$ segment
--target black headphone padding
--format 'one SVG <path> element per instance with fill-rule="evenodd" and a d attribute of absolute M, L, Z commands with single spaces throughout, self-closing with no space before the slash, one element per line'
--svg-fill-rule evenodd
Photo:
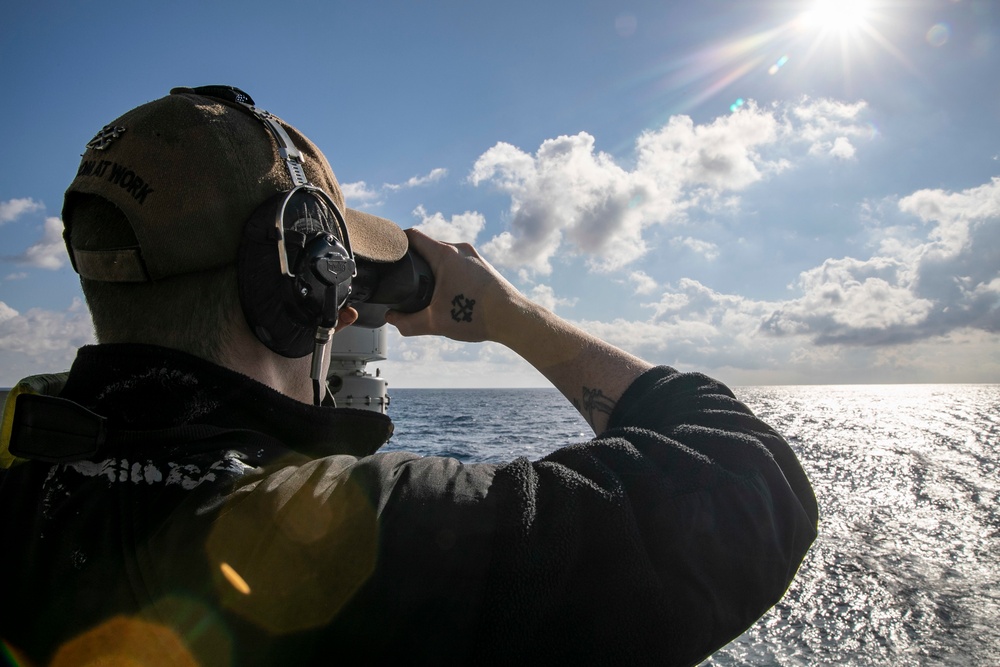
<path fill-rule="evenodd" d="M 246 222 L 238 256 L 238 276 L 240 300 L 245 318 L 257 338 L 273 352 L 289 358 L 301 358 L 313 352 L 317 328 L 327 325 L 345 303 L 335 298 L 337 289 L 316 278 L 314 259 L 332 253 L 350 256 L 333 231 L 339 223 L 329 218 L 334 214 L 320 193 L 314 190 L 302 189 L 292 194 L 286 208 L 284 236 L 289 268 L 296 278 L 283 274 L 279 258 L 277 220 L 288 193 L 281 192 L 262 204 Z M 350 276 L 341 276 L 339 280 L 347 280 Z"/>

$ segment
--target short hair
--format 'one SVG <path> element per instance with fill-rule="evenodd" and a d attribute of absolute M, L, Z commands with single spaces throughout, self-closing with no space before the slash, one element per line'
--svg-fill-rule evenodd
<path fill-rule="evenodd" d="M 96 337 L 99 343 L 135 343 L 159 345 L 182 351 L 218 363 L 224 344 L 243 320 L 239 299 L 236 263 L 224 267 L 147 282 L 108 282 L 81 278 L 81 286 L 93 320 Z M 125 215 L 106 199 L 95 195 L 76 195 L 70 210 L 64 214 L 66 226 L 72 226 L 72 246 L 82 250 L 138 247 L 136 236 Z"/>

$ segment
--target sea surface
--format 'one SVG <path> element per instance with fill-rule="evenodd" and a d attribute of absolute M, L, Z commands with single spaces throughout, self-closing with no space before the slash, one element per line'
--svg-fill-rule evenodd
<path fill-rule="evenodd" d="M 938 665 L 1000 666 L 1000 385 L 856 385 L 734 388 L 736 394 L 787 439 L 800 458 L 814 486 L 821 510 L 820 534 L 784 599 L 747 631 L 703 664 L 712 666 L 821 665 L 909 666 Z M 520 455 L 534 460 L 561 446 L 590 439 L 590 428 L 556 390 L 443 390 L 397 389 L 391 392 L 390 413 L 397 427 L 389 448 L 455 457 L 466 462 L 503 462 Z"/>

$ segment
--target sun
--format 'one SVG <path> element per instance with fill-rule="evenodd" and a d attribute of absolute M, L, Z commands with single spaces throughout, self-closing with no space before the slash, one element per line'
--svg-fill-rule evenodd
<path fill-rule="evenodd" d="M 810 7 L 801 15 L 800 20 L 805 27 L 816 29 L 824 32 L 841 33 L 855 32 L 865 28 L 868 23 L 870 8 L 870 0 L 813 0 Z"/>
<path fill-rule="evenodd" d="M 879 79 L 886 63 L 882 56 L 887 54 L 911 71 L 916 72 L 914 65 L 889 37 L 907 17 L 899 9 L 904 5 L 898 0 L 767 0 L 783 11 L 768 13 L 768 18 L 778 18 L 777 23 L 766 20 L 732 36 L 727 40 L 695 52 L 678 63 L 672 60 L 665 86 L 695 90 L 685 105 L 691 109 L 754 73 L 763 72 L 782 80 L 781 87 L 807 85 L 812 90 L 821 76 L 824 82 L 838 81 L 853 95 L 861 84 Z M 745 105 L 752 94 L 743 89 L 729 98 L 729 110 L 734 114 Z"/>

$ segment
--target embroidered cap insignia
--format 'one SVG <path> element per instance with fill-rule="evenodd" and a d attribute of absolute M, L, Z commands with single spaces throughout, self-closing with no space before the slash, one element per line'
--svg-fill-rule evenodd
<path fill-rule="evenodd" d="M 109 146 L 111 142 L 119 137 L 127 128 L 119 126 L 105 125 L 91 141 L 86 144 L 87 149 L 103 150 Z"/>

